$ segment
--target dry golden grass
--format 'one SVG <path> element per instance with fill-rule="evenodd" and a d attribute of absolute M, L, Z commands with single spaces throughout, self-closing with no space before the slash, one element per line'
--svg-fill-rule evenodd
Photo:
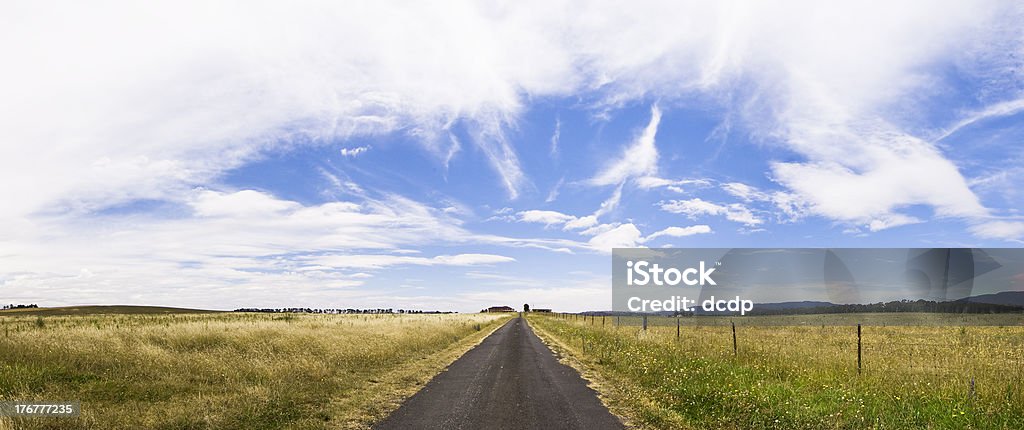
<path fill-rule="evenodd" d="M 0 424 L 25 428 L 363 428 L 382 417 L 444 367 L 494 329 L 506 317 L 491 315 L 319 315 L 245 314 L 240 313 L 175 315 L 107 315 L 51 317 L 0 317 L 0 400 L 82 400 L 82 415 L 78 418 L 33 418 Z"/>
<path fill-rule="evenodd" d="M 785 317 L 760 317 L 737 319 L 737 352 L 734 357 L 731 327 L 725 319 L 688 319 L 676 339 L 675 319 L 651 320 L 649 331 L 597 321 L 530 315 L 531 324 L 597 383 L 597 387 L 615 411 L 641 427 L 660 428 L 1024 428 L 1024 317 L 1018 315 L 956 317 L 944 320 L 948 323 L 967 322 L 975 325 L 939 325 L 943 319 L 913 315 L 840 315 L 833 320 L 845 325 L 827 325 L 831 316 Z M 863 327 L 863 371 L 858 375 L 856 326 L 848 323 L 859 319 L 873 323 Z"/>

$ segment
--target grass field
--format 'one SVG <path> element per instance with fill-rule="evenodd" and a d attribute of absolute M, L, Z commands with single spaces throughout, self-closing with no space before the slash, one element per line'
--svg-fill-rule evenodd
<path fill-rule="evenodd" d="M 636 325 L 614 326 L 614 317 L 590 319 L 531 314 L 528 319 L 540 335 L 592 381 L 610 407 L 636 426 L 648 428 L 853 428 L 1024 428 L 1024 315 L 939 316 L 916 314 L 855 314 L 736 318 L 736 353 L 728 317 L 681 318 L 678 332 L 675 318 L 651 318 L 647 332 Z M 857 322 L 862 322 L 862 371 L 857 368 Z"/>
<path fill-rule="evenodd" d="M 0 428 L 160 428 L 175 429 L 364 428 L 387 414 L 445 366 L 493 330 L 506 316 L 484 315 L 326 315 L 215 313 L 168 314 L 153 312 L 135 315 L 119 314 L 61 316 L 8 313 L 0 314 L 0 400 L 82 401 L 82 415 L 77 418 L 0 419 Z"/>

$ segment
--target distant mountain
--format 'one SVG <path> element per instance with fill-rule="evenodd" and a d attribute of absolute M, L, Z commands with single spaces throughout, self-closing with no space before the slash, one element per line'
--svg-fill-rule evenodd
<path fill-rule="evenodd" d="M 757 308 L 769 310 L 794 309 L 812 308 L 834 306 L 835 304 L 829 302 L 817 301 L 798 301 L 796 302 L 764 303 L 754 304 Z"/>
<path fill-rule="evenodd" d="M 756 303 L 754 310 L 749 314 L 758 315 L 818 314 L 862 312 L 928 312 L 951 313 L 1016 313 L 1024 311 L 1024 291 L 1010 291 L 991 294 L 978 295 L 958 300 L 937 302 L 920 299 L 895 301 L 866 304 L 837 304 L 821 301 L 802 301 L 771 303 Z M 641 315 L 641 313 L 608 311 L 590 311 L 582 313 L 588 315 L 622 315 Z M 692 314 L 699 315 L 730 315 L 732 312 L 705 312 L 698 307 Z M 674 312 L 658 312 L 653 315 L 674 315 Z"/>
<path fill-rule="evenodd" d="M 989 294 L 974 296 L 959 300 L 960 301 L 979 303 L 1024 307 L 1024 291 L 1009 291 L 992 294 Z"/>
<path fill-rule="evenodd" d="M 933 301 L 921 299 L 913 300 L 903 300 L 862 304 L 835 304 L 827 302 L 792 302 L 757 304 L 751 314 L 758 315 L 815 314 L 877 312 L 916 312 L 939 313 L 1019 313 L 1024 311 L 1024 292 L 1002 292 L 1000 293 L 976 296 L 958 300 L 942 301 Z"/>
<path fill-rule="evenodd" d="M 1024 291 L 1007 291 L 997 293 L 974 296 L 957 300 L 953 302 L 965 302 L 1020 307 L 1024 307 Z M 758 309 L 769 310 L 797 309 L 814 308 L 825 308 L 835 306 L 840 306 L 833 303 L 820 301 L 800 301 L 796 302 L 762 303 L 755 304 Z"/>

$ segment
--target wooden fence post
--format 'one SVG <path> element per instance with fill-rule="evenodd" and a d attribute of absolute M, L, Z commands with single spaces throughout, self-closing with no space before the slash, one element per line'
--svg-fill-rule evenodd
<path fill-rule="evenodd" d="M 680 321 L 679 317 L 676 318 L 677 322 L 677 327 L 676 340 L 678 341 L 680 338 Z"/>
<path fill-rule="evenodd" d="M 648 320 L 647 315 L 643 315 L 642 317 L 642 321 L 643 331 L 645 331 L 647 330 Z"/>
<path fill-rule="evenodd" d="M 736 333 L 735 323 L 733 321 L 729 321 L 731 322 L 732 330 L 732 334 L 734 350 L 734 356 L 737 356 L 738 354 L 737 342 Z"/>

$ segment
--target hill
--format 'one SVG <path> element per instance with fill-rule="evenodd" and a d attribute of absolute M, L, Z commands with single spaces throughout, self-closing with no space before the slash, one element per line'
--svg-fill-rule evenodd
<path fill-rule="evenodd" d="M 987 294 L 969 297 L 965 299 L 960 300 L 977 303 L 983 303 L 1010 306 L 1024 307 L 1024 291 L 1006 291 L 993 294 Z"/>
<path fill-rule="evenodd" d="M 21 309 L 0 310 L 0 316 L 62 316 L 85 315 L 108 314 L 122 314 L 126 315 L 143 314 L 178 314 L 201 313 L 214 313 L 218 311 L 168 307 L 152 306 L 140 306 L 118 305 L 98 306 L 81 306 Z"/>

